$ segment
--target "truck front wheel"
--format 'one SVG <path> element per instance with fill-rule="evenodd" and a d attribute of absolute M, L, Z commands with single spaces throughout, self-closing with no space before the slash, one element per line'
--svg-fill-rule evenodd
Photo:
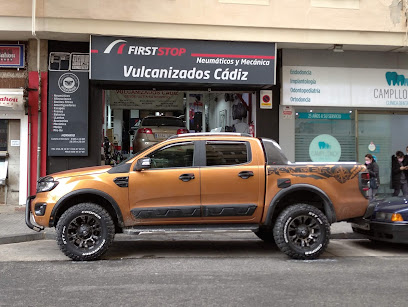
<path fill-rule="evenodd" d="M 329 243 L 330 231 L 330 225 L 325 215 L 318 209 L 310 205 L 304 204 L 295 204 L 282 211 L 278 217 L 274 226 L 273 232 L 276 243 L 280 250 L 293 259 L 316 259 L 323 253 Z"/>
<path fill-rule="evenodd" d="M 107 250 L 110 245 L 113 241 L 115 233 L 115 227 L 111 217 L 107 211 L 98 205 L 91 203 L 82 203 L 74 206 L 65 211 L 59 220 L 56 227 L 57 239 L 58 244 L 62 252 L 67 256 L 74 260 L 80 261 L 95 260 L 101 257 Z"/>

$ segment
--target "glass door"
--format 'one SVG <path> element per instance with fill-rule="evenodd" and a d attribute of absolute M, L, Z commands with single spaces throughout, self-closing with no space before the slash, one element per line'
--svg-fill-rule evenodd
<path fill-rule="evenodd" d="M 391 176 L 391 157 L 399 150 L 405 154 L 405 149 L 408 144 L 408 140 L 406 137 L 406 131 L 408 131 L 408 113 L 374 113 L 358 112 L 358 161 L 364 164 L 364 156 L 369 153 L 373 155 L 379 165 L 380 175 L 380 186 L 378 192 L 380 194 L 388 194 L 393 192 L 390 186 Z"/>

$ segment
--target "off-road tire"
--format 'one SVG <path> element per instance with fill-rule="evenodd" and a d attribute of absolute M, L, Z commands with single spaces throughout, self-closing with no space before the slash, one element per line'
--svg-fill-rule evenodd
<path fill-rule="evenodd" d="M 70 258 L 77 261 L 84 261 L 97 260 L 106 252 L 113 241 L 115 233 L 115 226 L 110 215 L 105 209 L 98 205 L 91 203 L 81 203 L 72 207 L 65 211 L 57 223 L 56 232 L 57 240 L 59 247 L 64 254 Z"/>
<path fill-rule="evenodd" d="M 274 226 L 273 232 L 276 244 L 283 253 L 294 259 L 316 259 L 324 252 L 329 242 L 330 236 L 330 225 L 325 215 L 318 209 L 310 205 L 304 204 L 294 204 L 282 211 L 278 217 Z"/>

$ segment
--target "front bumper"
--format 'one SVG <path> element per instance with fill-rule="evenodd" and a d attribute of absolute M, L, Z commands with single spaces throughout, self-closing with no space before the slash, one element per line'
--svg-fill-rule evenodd
<path fill-rule="evenodd" d="M 354 232 L 361 234 L 370 239 L 375 240 L 387 242 L 397 243 L 408 244 L 408 223 L 384 222 L 379 222 L 362 219 L 357 222 L 350 223 Z"/>
<path fill-rule="evenodd" d="M 26 224 L 29 228 L 34 230 L 38 232 L 44 230 L 44 227 L 39 225 L 36 225 L 32 224 L 31 219 L 31 214 L 32 216 L 31 209 L 31 201 L 36 197 L 34 196 L 29 196 L 26 201 L 25 220 Z"/>

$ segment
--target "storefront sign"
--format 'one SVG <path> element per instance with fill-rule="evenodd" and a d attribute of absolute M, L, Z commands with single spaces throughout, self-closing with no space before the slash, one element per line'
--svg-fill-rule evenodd
<path fill-rule="evenodd" d="M 142 38 L 123 38 L 99 36 L 91 36 L 91 80 L 119 81 L 170 82 L 185 83 L 266 85 L 275 85 L 276 51 L 276 45 L 272 43 L 233 42 L 187 40 L 150 39 Z"/>
<path fill-rule="evenodd" d="M 24 110 L 24 103 L 23 98 L 24 90 L 22 89 L 0 89 L 0 107 L 9 108 L 15 110 Z"/>
<path fill-rule="evenodd" d="M 341 155 L 341 148 L 340 144 L 336 138 L 330 135 L 326 134 L 322 134 L 314 138 L 310 144 L 309 149 L 309 156 L 313 162 L 339 162 Z"/>
<path fill-rule="evenodd" d="M 112 109 L 126 109 L 149 110 L 155 110 L 159 111 L 166 110 L 183 110 L 183 104 L 184 92 L 172 91 L 154 91 L 132 90 L 110 90 L 108 94 L 110 98 L 110 105 Z"/>
<path fill-rule="evenodd" d="M 260 92 L 260 108 L 263 109 L 272 109 L 272 91 L 268 90 L 263 90 L 261 91 Z"/>
<path fill-rule="evenodd" d="M 0 45 L 0 67 L 17 68 L 24 68 L 25 51 L 23 50 L 25 49 L 23 44 L 11 44 L 3 45 L 4 44 Z"/>
<path fill-rule="evenodd" d="M 65 72 L 49 71 L 49 78 L 48 118 L 48 156 L 88 156 L 88 72 Z"/>
<path fill-rule="evenodd" d="M 347 68 L 329 67 L 317 67 L 283 66 L 283 105 L 312 106 L 353 107 L 403 108 L 408 108 L 408 70 Z"/>
<path fill-rule="evenodd" d="M 351 118 L 350 114 L 348 113 L 327 113 L 299 112 L 298 114 L 298 118 L 301 119 L 320 119 L 339 120 L 350 120 Z"/>

